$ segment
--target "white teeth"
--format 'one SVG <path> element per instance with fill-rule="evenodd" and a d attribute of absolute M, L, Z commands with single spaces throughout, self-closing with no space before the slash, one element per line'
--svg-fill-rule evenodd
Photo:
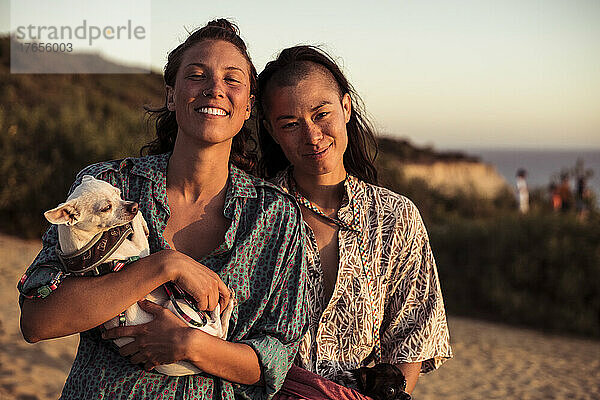
<path fill-rule="evenodd" d="M 223 110 L 218 108 L 208 107 L 201 107 L 196 110 L 197 112 L 206 114 L 224 116 L 228 114 Z"/>

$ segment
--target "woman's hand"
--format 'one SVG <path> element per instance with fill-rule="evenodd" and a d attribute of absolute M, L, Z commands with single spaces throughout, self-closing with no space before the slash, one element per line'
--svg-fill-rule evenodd
<path fill-rule="evenodd" d="M 195 299 L 200 310 L 204 310 L 213 311 L 219 303 L 220 309 L 224 311 L 229 302 L 231 296 L 231 292 L 216 273 L 209 268 L 180 252 L 173 250 L 162 250 L 163 262 L 166 267 L 171 280 Z"/>
<path fill-rule="evenodd" d="M 120 348 L 119 353 L 125 357 L 129 357 L 132 364 L 143 364 L 144 369 L 148 371 L 159 365 L 168 364 L 187 359 L 187 353 L 188 347 L 184 339 L 190 329 L 182 320 L 166 308 L 147 300 L 141 300 L 137 303 L 143 310 L 153 315 L 154 319 L 146 324 L 118 327 L 105 331 L 102 336 L 105 339 L 114 339 L 122 337 L 130 337 L 134 340 Z"/>
<path fill-rule="evenodd" d="M 105 331 L 102 336 L 105 339 L 114 339 L 122 337 L 130 337 L 134 340 L 119 349 L 121 356 L 128 357 L 133 364 L 143 364 L 144 369 L 148 371 L 159 365 L 168 364 L 184 360 L 193 364 L 205 373 L 221 377 L 229 381 L 248 385 L 263 384 L 261 366 L 256 352 L 248 344 L 228 342 L 197 329 L 188 327 L 185 323 L 169 310 L 147 300 L 142 300 L 137 303 L 145 311 L 153 315 L 154 319 L 148 323 L 134 326 L 118 327 Z"/>

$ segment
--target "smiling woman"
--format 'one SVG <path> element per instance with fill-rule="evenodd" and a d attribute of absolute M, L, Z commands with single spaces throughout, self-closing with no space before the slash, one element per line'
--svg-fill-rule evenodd
<path fill-rule="evenodd" d="M 319 49 L 308 46 L 296 46 L 282 51 L 276 60 L 269 62 L 259 77 L 259 101 L 261 124 L 262 172 L 293 195 L 300 205 L 307 229 L 309 328 L 301 343 L 299 353 L 279 396 L 280 400 L 292 400 L 308 398 L 347 400 L 367 399 L 364 395 L 376 398 L 397 398 L 399 387 L 410 393 L 415 386 L 420 372 L 430 372 L 451 356 L 445 312 L 436 267 L 425 228 L 418 211 L 410 200 L 377 185 L 377 175 L 373 163 L 374 135 L 356 94 L 335 62 Z M 362 389 L 361 394 L 351 389 Z"/>
<path fill-rule="evenodd" d="M 65 274 L 56 256 L 57 230 L 53 225 L 44 236 L 44 247 L 18 284 L 22 303 L 21 326 L 24 337 L 31 342 L 78 333 L 81 338 L 76 358 L 62 393 L 62 399 L 153 398 L 190 399 L 234 399 L 235 395 L 250 399 L 268 399 L 280 388 L 296 352 L 306 321 L 304 288 L 306 271 L 302 242 L 301 213 L 291 197 L 278 188 L 244 172 L 254 166 L 255 158 L 245 150 L 248 133 L 242 126 L 250 118 L 256 79 L 256 73 L 235 26 L 226 20 L 217 20 L 192 33 L 187 40 L 171 52 L 165 70 L 166 93 L 164 107 L 148 111 L 156 117 L 157 139 L 145 147 L 149 156 L 99 163 L 85 168 L 77 177 L 73 189 L 86 174 L 106 181 L 119 188 L 126 199 L 137 202 L 149 228 L 150 255 L 128 265 L 120 271 L 97 277 L 76 277 Z M 117 327 L 101 334 L 96 327 L 113 317 L 169 280 L 192 295 L 200 310 L 213 311 L 219 303 L 222 308 L 232 296 L 238 302 L 230 320 L 227 341 L 189 327 L 167 309 L 146 301 L 138 303 L 155 318 L 147 324 Z M 203 373 L 195 375 L 170 377 L 152 371 L 156 365 L 169 364 L 181 360 L 190 361 Z M 107 339 L 130 337 L 134 340 L 116 351 Z"/>
<path fill-rule="evenodd" d="M 224 102 L 222 92 L 216 93 L 222 100 L 215 99 L 215 91 L 206 84 L 215 85 L 215 79 L 227 79 L 225 87 L 234 87 L 243 92 L 247 90 L 249 98 L 245 100 L 246 106 L 236 114 L 248 115 L 241 122 L 241 128 L 236 131 L 231 144 L 230 158 L 232 163 L 242 169 L 250 172 L 256 166 L 257 160 L 256 153 L 248 150 L 251 146 L 246 145 L 252 138 L 252 129 L 245 125 L 256 122 L 249 118 L 257 86 L 256 80 L 257 76 L 256 70 L 248 55 L 245 44 L 238 35 L 231 36 L 224 30 L 213 29 L 201 32 L 197 31 L 169 54 L 168 61 L 164 71 L 164 80 L 167 93 L 167 100 L 162 107 L 145 109 L 155 118 L 157 138 L 142 149 L 151 154 L 158 154 L 173 150 L 179 130 L 179 125 L 174 106 L 174 94 L 177 80 L 185 73 L 179 69 L 191 68 L 186 76 L 186 81 L 199 81 L 196 87 L 199 91 L 191 94 L 187 101 L 195 102 L 197 110 L 201 111 L 200 101 L 202 97 L 206 97 L 206 108 L 212 102 Z M 225 53 L 232 56 L 230 65 L 220 65 L 221 71 L 202 71 L 209 66 L 201 62 L 192 62 L 184 60 L 187 51 L 200 41 L 207 42 L 207 47 L 218 47 Z M 188 84 L 179 79 L 181 86 L 188 86 Z M 210 72 L 221 73 L 220 77 L 210 74 Z M 195 49 L 197 53 L 207 49 Z M 210 43 L 217 41 L 221 44 Z"/>
<path fill-rule="evenodd" d="M 227 42 L 210 40 L 194 46 L 186 51 L 176 78 L 176 84 L 172 86 L 167 85 L 167 108 L 172 111 L 180 110 L 175 114 L 179 128 L 180 142 L 184 146 L 191 145 L 190 141 L 209 144 L 228 142 L 237 134 L 244 123 L 250 116 L 250 108 L 253 97 L 250 93 L 250 74 L 246 60 L 235 46 Z"/>
<path fill-rule="evenodd" d="M 268 87 L 264 96 L 268 103 L 271 118 L 265 120 L 264 124 L 273 138 L 280 146 L 290 163 L 312 175 L 328 175 L 334 180 L 344 179 L 346 172 L 343 165 L 343 159 L 348 143 L 348 137 L 345 133 L 345 125 L 349 122 L 351 114 L 350 94 L 340 94 L 331 76 L 324 67 L 315 65 L 310 79 L 304 79 L 292 86 Z"/>

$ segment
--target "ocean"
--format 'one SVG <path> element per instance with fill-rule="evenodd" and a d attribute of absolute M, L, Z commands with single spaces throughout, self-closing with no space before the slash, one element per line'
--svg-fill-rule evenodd
<path fill-rule="evenodd" d="M 578 159 L 582 159 L 585 169 L 593 170 L 593 175 L 587 182 L 588 187 L 594 192 L 598 200 L 600 196 L 600 150 L 509 150 L 487 149 L 471 149 L 462 152 L 479 157 L 484 162 L 495 166 L 497 171 L 514 187 L 516 171 L 520 168 L 524 168 L 527 172 L 527 182 L 530 189 L 541 188 L 547 189 L 552 179 L 557 180 L 562 170 L 574 168 Z M 571 179 L 571 188 L 575 191 L 575 180 Z"/>

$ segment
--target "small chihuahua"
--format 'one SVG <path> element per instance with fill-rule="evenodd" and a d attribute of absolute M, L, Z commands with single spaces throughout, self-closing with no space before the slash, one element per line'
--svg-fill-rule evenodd
<path fill-rule="evenodd" d="M 86 276 L 95 276 L 120 270 L 125 264 L 124 260 L 149 255 L 148 228 L 136 202 L 122 200 L 120 190 L 108 183 L 85 174 L 81 182 L 65 202 L 53 209 L 47 211 L 43 214 L 49 222 L 58 226 L 59 245 L 56 250 L 57 254 L 67 271 L 73 275 Z M 185 299 L 190 297 L 170 282 L 152 291 L 145 298 L 168 309 L 185 321 L 189 326 L 200 329 L 225 340 L 235 300 L 231 300 L 221 315 L 219 306 L 210 313 L 195 310 L 194 303 Z M 152 321 L 152 315 L 143 311 L 136 303 L 118 316 L 103 324 L 106 330 L 120 325 L 138 325 Z M 176 363 L 157 366 L 155 370 L 166 375 L 177 376 L 196 374 L 202 371 L 184 360 Z M 132 338 L 123 337 L 112 341 L 119 347 L 131 342 Z M 176 299 L 173 293 L 179 294 Z"/>

